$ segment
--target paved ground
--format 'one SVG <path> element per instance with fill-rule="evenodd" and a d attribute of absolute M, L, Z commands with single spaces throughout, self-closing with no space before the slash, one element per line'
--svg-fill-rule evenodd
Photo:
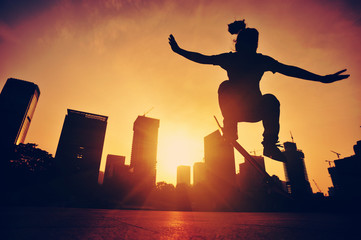
<path fill-rule="evenodd" d="M 1 207 L 0 212 L 1 216 L 0 239 L 135 239 L 268 239 L 291 239 L 320 239 L 324 240 L 335 239 L 361 239 L 361 234 L 359 230 L 359 218 L 356 222 L 356 214 L 284 213 L 230 213 L 155 211 L 117 210 L 50 208 L 7 208 Z"/>

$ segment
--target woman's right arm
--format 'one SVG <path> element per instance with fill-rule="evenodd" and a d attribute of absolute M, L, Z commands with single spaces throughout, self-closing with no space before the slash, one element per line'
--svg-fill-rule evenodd
<path fill-rule="evenodd" d="M 173 35 L 170 35 L 168 39 L 169 39 L 169 43 L 173 51 L 178 54 L 192 61 L 203 64 L 214 64 L 214 57 L 205 55 L 195 52 L 191 52 L 180 48 L 177 43 Z"/>

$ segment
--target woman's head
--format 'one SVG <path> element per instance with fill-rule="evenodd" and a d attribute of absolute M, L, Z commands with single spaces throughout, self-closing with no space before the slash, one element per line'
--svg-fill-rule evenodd
<path fill-rule="evenodd" d="M 236 21 L 228 25 L 228 31 L 232 34 L 238 34 L 237 37 L 235 46 L 236 50 L 236 51 L 247 52 L 256 52 L 256 51 L 258 47 L 258 40 L 259 34 L 257 30 L 253 28 L 246 28 L 245 20 L 240 20 L 242 21 Z"/>
<path fill-rule="evenodd" d="M 259 34 L 257 30 L 253 28 L 247 28 L 239 32 L 236 40 L 235 47 L 236 51 L 256 52 L 258 47 L 258 42 Z"/>

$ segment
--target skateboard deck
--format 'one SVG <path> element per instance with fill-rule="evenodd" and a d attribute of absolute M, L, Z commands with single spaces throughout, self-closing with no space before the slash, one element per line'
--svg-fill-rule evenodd
<path fill-rule="evenodd" d="M 290 194 L 289 194 L 282 189 L 276 186 L 272 178 L 258 163 L 236 140 L 230 141 L 229 139 L 223 138 L 232 145 L 240 154 L 244 156 L 247 161 L 253 166 L 262 177 L 264 177 L 265 181 L 266 184 L 271 187 L 271 190 L 287 197 L 290 198 Z M 217 118 L 214 116 L 215 119 L 222 137 L 223 137 L 223 128 L 220 124 Z"/>

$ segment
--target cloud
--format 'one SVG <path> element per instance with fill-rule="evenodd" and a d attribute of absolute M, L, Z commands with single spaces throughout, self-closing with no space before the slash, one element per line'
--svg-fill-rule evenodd
<path fill-rule="evenodd" d="M 359 0 L 324 0 L 320 1 L 323 2 L 325 4 L 332 4 L 336 6 L 343 14 L 345 17 L 353 21 L 356 25 L 361 26 L 361 1 Z"/>
<path fill-rule="evenodd" d="M 360 13 L 361 7 L 361 2 L 358 0 L 337 0 L 342 2 L 343 2 L 343 3 L 349 7 L 351 7 L 349 8 L 357 13 Z"/>
<path fill-rule="evenodd" d="M 4 41 L 13 42 L 17 42 L 19 41 L 17 37 L 13 34 L 12 30 L 6 25 L 0 22 L 0 43 L 2 43 Z"/>
<path fill-rule="evenodd" d="M 345 0 L 341 2 L 344 2 L 345 4 L 353 14 L 352 13 L 352 18 L 354 18 L 355 23 L 359 26 L 361 26 L 361 1 L 359 0 Z"/>
<path fill-rule="evenodd" d="M 17 24 L 23 20 L 36 15 L 42 12 L 58 2 L 55 0 L 31 0 L 33 1 L 25 0 L 2 0 L 0 3 L 0 21 L 7 25 L 11 26 Z"/>
<path fill-rule="evenodd" d="M 149 12 L 156 8 L 165 4 L 168 0 L 157 0 L 153 1 L 141 0 L 104 0 L 100 1 L 96 0 L 10 0 L 2 0 L 0 3 L 0 43 L 7 42 L 14 42 L 18 37 L 19 33 L 25 30 L 20 27 L 26 24 L 32 28 L 40 29 L 44 26 L 52 24 L 55 29 L 64 29 L 62 28 L 76 29 L 78 33 L 82 32 L 86 32 L 111 19 L 133 19 L 141 13 Z M 38 21 L 39 16 L 46 21 Z M 37 26 L 32 23 L 37 22 Z M 30 21 L 33 25 L 29 24 Z"/>

